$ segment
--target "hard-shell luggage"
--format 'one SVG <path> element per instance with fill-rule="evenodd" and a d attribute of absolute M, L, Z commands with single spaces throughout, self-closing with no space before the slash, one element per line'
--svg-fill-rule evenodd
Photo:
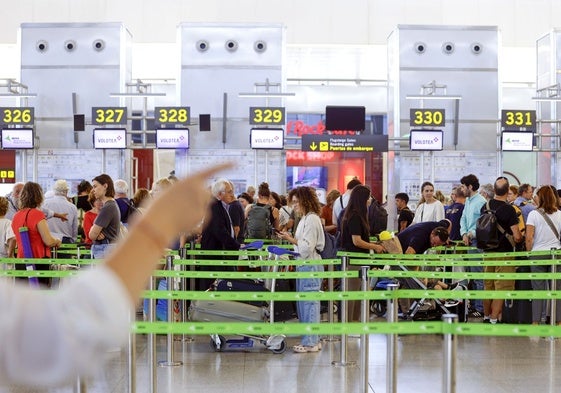
<path fill-rule="evenodd" d="M 287 321 L 296 317 L 296 306 L 295 302 L 291 301 L 274 301 L 274 321 L 277 322 Z M 292 286 L 295 280 L 281 279 L 275 279 L 275 292 L 292 292 L 295 290 Z"/>
<path fill-rule="evenodd" d="M 505 301 L 502 312 L 502 317 L 501 322 L 505 323 L 520 324 L 532 324 L 532 304 L 531 300 L 525 299 L 518 299 L 514 300 L 510 299 L 505 299 Z M 531 280 L 515 280 L 515 290 L 532 290 Z M 516 272 L 525 273 L 532 272 L 529 266 L 519 266 Z"/>
<path fill-rule="evenodd" d="M 265 308 L 240 302 L 222 300 L 218 301 L 212 300 L 195 300 L 191 302 L 189 310 L 189 320 L 199 322 L 230 322 L 234 321 L 247 322 L 260 322 L 265 320 Z"/>

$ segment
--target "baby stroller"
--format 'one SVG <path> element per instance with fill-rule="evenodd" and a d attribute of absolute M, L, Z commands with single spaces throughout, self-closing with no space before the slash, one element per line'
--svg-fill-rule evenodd
<path fill-rule="evenodd" d="M 387 300 L 383 299 L 375 299 L 370 302 L 370 311 L 378 317 L 382 317 L 386 314 L 387 308 Z M 379 278 L 372 287 L 373 290 L 379 290 L 386 291 L 389 284 L 395 284 L 399 281 L 393 279 L 387 278 Z"/>
<path fill-rule="evenodd" d="M 443 314 L 448 314 L 451 312 L 440 299 L 423 299 L 399 299 L 399 303 L 400 307 L 403 311 L 403 318 L 407 320 L 439 320 Z M 417 289 L 426 290 L 427 286 L 419 279 L 415 277 L 409 277 L 407 278 L 399 278 L 398 281 L 401 289 Z M 396 268 L 405 271 L 409 271 L 405 266 L 400 265 Z"/>

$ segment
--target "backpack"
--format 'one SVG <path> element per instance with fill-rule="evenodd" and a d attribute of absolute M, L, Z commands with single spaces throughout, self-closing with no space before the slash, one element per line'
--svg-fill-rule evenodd
<path fill-rule="evenodd" d="M 342 208 L 342 209 L 338 216 L 337 217 L 337 229 L 335 237 L 336 243 L 336 245 L 338 249 L 342 249 L 342 219 L 344 215 L 346 208 Z"/>
<path fill-rule="evenodd" d="M 499 246 L 500 238 L 500 234 L 504 233 L 504 230 L 497 221 L 496 210 L 490 210 L 489 200 L 486 204 L 485 209 L 477 220 L 476 225 L 476 236 L 477 248 L 484 250 L 488 250 L 496 248 Z"/>
<path fill-rule="evenodd" d="M 337 257 L 338 246 L 337 245 L 338 241 L 338 237 L 331 234 L 323 229 L 325 243 L 324 247 L 322 251 L 318 251 L 322 259 L 333 259 Z"/>
<path fill-rule="evenodd" d="M 377 236 L 381 232 L 387 229 L 388 214 L 386 210 L 377 200 L 373 198 L 371 203 L 368 209 L 368 218 L 370 229 L 370 236 Z"/>
<path fill-rule="evenodd" d="M 271 237 L 272 226 L 271 223 L 270 218 L 272 214 L 272 210 L 270 205 L 263 205 L 253 204 L 251 208 L 248 213 L 246 228 L 246 238 L 255 239 L 267 239 Z"/>

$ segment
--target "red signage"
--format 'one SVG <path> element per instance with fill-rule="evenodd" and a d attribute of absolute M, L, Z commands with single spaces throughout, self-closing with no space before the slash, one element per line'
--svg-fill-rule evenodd
<path fill-rule="evenodd" d="M 328 162 L 334 159 L 337 153 L 333 152 L 315 152 L 295 150 L 286 150 L 286 158 L 287 162 L 300 161 L 304 162 L 311 161 L 317 162 L 320 161 L 326 161 Z"/>
<path fill-rule="evenodd" d="M 323 122 L 321 121 L 314 125 L 309 125 L 300 120 L 292 120 L 287 122 L 286 129 L 286 136 L 293 135 L 301 136 L 304 134 L 324 134 L 326 128 Z M 331 135 L 357 135 L 357 131 L 345 130 L 335 130 L 331 131 Z"/>

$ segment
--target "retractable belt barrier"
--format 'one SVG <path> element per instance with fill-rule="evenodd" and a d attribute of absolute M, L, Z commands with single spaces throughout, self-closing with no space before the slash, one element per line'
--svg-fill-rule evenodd
<path fill-rule="evenodd" d="M 464 335 L 561 336 L 561 327 L 552 326 L 506 325 L 494 325 L 474 323 L 413 322 L 405 323 L 372 322 L 367 324 L 355 323 L 314 324 L 226 323 L 196 323 L 136 322 L 132 329 L 139 334 L 168 332 L 172 330 L 175 334 L 208 334 L 216 332 L 236 332 L 261 331 L 271 334 L 275 333 L 302 334 L 312 332 L 322 334 L 373 333 L 390 333 L 409 334 L 432 333 L 436 334 L 449 333 Z M 244 300 L 283 301 L 314 300 L 380 300 L 394 298 L 441 298 L 444 292 L 436 290 L 419 290 L 400 289 L 391 291 L 310 292 L 213 292 L 191 291 L 144 291 L 143 298 L 183 299 Z M 500 263 L 519 265 L 544 265 L 559 264 L 561 260 L 514 260 L 500 261 L 484 260 L 489 257 L 512 257 L 538 255 L 561 255 L 561 249 L 552 251 L 485 254 L 475 254 L 479 260 L 472 260 L 472 254 L 406 255 L 377 254 L 379 255 L 357 254 L 366 258 L 358 259 L 356 253 L 341 253 L 351 257 L 350 264 L 363 265 L 377 264 L 430 265 L 438 262 L 439 266 L 451 266 L 496 265 Z M 175 271 L 159 270 L 154 273 L 155 277 L 189 278 L 280 278 L 285 279 L 308 278 L 358 278 L 358 271 L 334 272 L 233 272 Z M 498 279 L 521 279 L 525 280 L 551 278 L 561 279 L 561 273 L 465 273 L 383 270 L 369 270 L 368 277 L 401 277 L 471 279 L 475 278 Z M 454 297 L 460 299 L 561 299 L 561 291 L 466 291 L 454 291 Z M 175 260 L 174 264 L 186 264 L 213 263 L 262 266 L 278 264 L 296 265 L 313 261 L 285 260 L 227 260 Z M 53 277 L 62 278 L 77 275 L 78 271 L 48 271 L 0 270 L 0 276 L 13 277 Z M 48 264 L 67 264 L 69 259 L 26 259 L 10 258 L 0 260 L 5 264 L 43 263 Z M 83 260 L 72 260 L 74 264 L 94 265 L 102 260 L 87 259 Z M 209 253 L 190 249 L 187 254 L 198 255 L 209 255 Z M 335 259 L 315 261 L 324 264 L 341 262 Z M 223 255 L 240 255 L 240 252 L 224 251 Z M 260 255 L 268 253 L 252 251 Z"/>
<path fill-rule="evenodd" d="M 370 322 L 368 318 L 368 309 L 364 301 L 386 299 L 394 308 L 397 298 L 426 298 L 441 299 L 445 293 L 441 290 L 419 290 L 399 289 L 368 291 L 364 281 L 369 277 L 402 277 L 456 279 L 507 279 L 511 280 L 560 279 L 561 273 L 477 273 L 368 269 L 372 266 L 388 265 L 419 266 L 437 266 L 558 265 L 556 257 L 561 254 L 561 250 L 531 253 L 525 252 L 517 253 L 469 254 L 405 255 L 340 253 L 341 259 L 310 261 L 274 259 L 261 259 L 270 253 L 259 251 L 228 251 L 217 253 L 194 250 L 187 250 L 190 259 L 182 260 L 167 255 L 168 270 L 156 270 L 152 277 L 180 278 L 240 278 L 244 279 L 353 278 L 359 277 L 359 271 L 295 272 L 233 272 L 170 270 L 172 264 L 194 267 L 207 265 L 257 267 L 311 264 L 335 265 L 344 262 L 361 266 L 362 291 L 322 292 L 239 292 L 155 290 L 145 291 L 142 296 L 148 299 L 188 300 L 253 300 L 266 301 L 339 300 L 345 302 L 349 300 L 363 300 L 362 322 L 295 323 L 196 322 L 154 322 L 154 308 L 151 300 L 151 322 L 132 322 L 131 335 L 147 334 L 149 338 L 157 334 L 178 335 L 206 335 L 211 334 L 255 336 L 292 335 L 314 334 L 321 335 L 339 335 L 360 334 L 364 341 L 369 334 L 385 334 L 395 338 L 397 334 L 442 334 L 446 343 L 455 343 L 451 336 L 528 336 L 561 337 L 561 326 L 545 325 L 524 325 L 469 323 L 457 323 L 457 316 L 443 315 L 443 321 L 398 323 L 394 321 Z M 454 291 L 454 299 L 561 299 L 561 291 L 466 291 Z M 0 270 L 0 277 L 69 277 L 75 275 L 76 271 L 53 270 L 49 271 Z M 3 259 L 0 264 L 40 263 L 49 264 L 68 264 L 70 259 Z M 251 256 L 256 259 L 222 260 L 199 260 L 196 256 L 211 256 Z M 365 346 L 361 345 L 365 386 L 369 386 L 367 370 L 368 356 Z M 101 261 L 89 259 L 84 260 L 76 259 L 71 264 L 93 265 Z M 549 255 L 552 259 L 540 260 L 522 259 L 534 255 Z M 454 368 L 448 367 L 443 380 L 454 377 Z M 455 353 L 446 360 L 449 367 L 454 362 Z M 129 368 L 134 370 L 136 366 L 134 359 L 130 360 Z M 395 356 L 390 356 L 388 362 L 395 363 Z M 395 379 L 395 370 L 391 370 L 391 378 Z M 171 301 L 168 301 L 168 316 L 170 311 Z"/>

